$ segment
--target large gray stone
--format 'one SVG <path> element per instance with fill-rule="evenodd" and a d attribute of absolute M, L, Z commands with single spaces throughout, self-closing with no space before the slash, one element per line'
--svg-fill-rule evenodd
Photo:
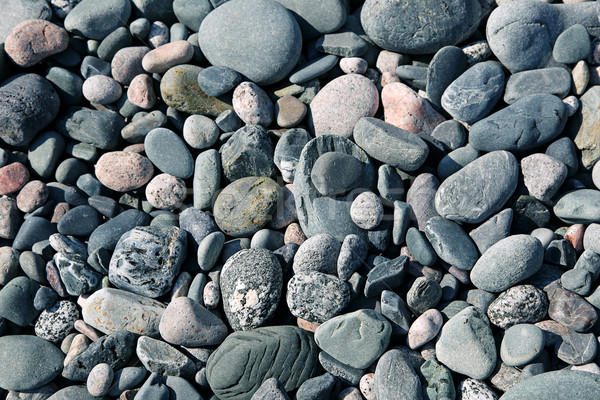
<path fill-rule="evenodd" d="M 508 390 L 500 399 L 503 400 L 526 400 L 536 398 L 543 398 L 549 400 L 570 400 L 574 399 L 583 400 L 596 400 L 600 389 L 600 376 L 593 373 L 581 371 L 573 371 L 566 369 L 548 372 L 533 376 L 520 382 Z"/>
<path fill-rule="evenodd" d="M 514 74 L 509 77 L 506 83 L 506 88 L 503 100 L 508 104 L 511 104 L 522 98 L 535 93 L 545 93 L 552 94 L 562 99 L 569 94 L 571 87 L 571 75 L 567 69 L 559 67 L 553 67 L 519 72 Z"/>
<path fill-rule="evenodd" d="M 591 86 L 580 98 L 581 106 L 574 116 L 570 118 L 565 130 L 569 137 L 574 138 L 575 145 L 581 152 L 581 163 L 586 170 L 591 170 L 598 160 L 600 160 L 600 147 L 599 143 L 600 127 L 600 86 Z"/>
<path fill-rule="evenodd" d="M 394 349 L 385 353 L 379 360 L 375 369 L 374 378 L 374 391 L 378 399 L 395 400 L 400 400 L 407 399 L 418 400 L 422 399 L 421 382 L 410 361 L 406 355 L 400 350 Z"/>
<path fill-rule="evenodd" d="M 70 32 L 90 39 L 101 40 L 119 27 L 126 24 L 131 13 L 131 2 L 127 0 L 110 0 L 99 2 L 92 0 L 83 0 L 68 13 L 64 21 L 65 29 Z"/>
<path fill-rule="evenodd" d="M 566 222 L 576 224 L 580 223 L 587 224 L 600 222 L 600 191 L 592 189 L 580 189 L 565 194 L 558 199 L 553 209 L 556 216 Z"/>

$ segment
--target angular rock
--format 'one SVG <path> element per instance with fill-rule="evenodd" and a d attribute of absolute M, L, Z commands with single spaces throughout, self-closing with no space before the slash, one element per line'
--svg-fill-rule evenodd
<path fill-rule="evenodd" d="M 221 161 L 225 177 L 231 182 L 242 178 L 251 177 L 270 177 L 274 175 L 273 157 L 274 151 L 270 140 L 265 129 L 257 125 L 247 125 L 236 131 L 226 143 L 220 148 Z"/>

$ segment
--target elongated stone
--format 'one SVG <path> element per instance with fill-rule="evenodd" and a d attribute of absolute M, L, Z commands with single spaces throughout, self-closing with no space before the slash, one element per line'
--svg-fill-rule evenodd
<path fill-rule="evenodd" d="M 577 399 L 580 400 L 596 400 L 600 389 L 600 376 L 592 373 L 581 371 L 573 371 L 566 369 L 548 372 L 530 377 L 510 388 L 499 400 L 521 400 L 537 398 L 543 398 L 559 400 Z"/>

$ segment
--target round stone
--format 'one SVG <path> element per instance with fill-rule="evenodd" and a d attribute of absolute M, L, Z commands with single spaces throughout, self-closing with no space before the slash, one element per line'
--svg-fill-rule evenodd
<path fill-rule="evenodd" d="M 35 325 L 35 334 L 40 337 L 54 343 L 61 341 L 68 335 L 73 328 L 76 320 L 79 318 L 79 312 L 76 304 L 70 301 L 62 300 L 42 312 L 38 318 Z"/>
<path fill-rule="evenodd" d="M 320 193 L 325 196 L 330 196 L 344 194 L 356 187 L 360 180 L 364 167 L 363 163 L 359 160 L 351 155 L 338 152 L 328 152 L 319 157 L 314 164 L 311 173 L 311 180 L 313 184 Z"/>
<path fill-rule="evenodd" d="M 242 80 L 242 76 L 237 71 L 225 66 L 211 66 L 200 71 L 197 78 L 198 84 L 203 91 L 210 96 L 220 96 L 234 89 Z"/>
<path fill-rule="evenodd" d="M 506 365 L 519 367 L 528 363 L 534 359 L 543 351 L 545 343 L 544 335 L 542 330 L 536 326 L 531 324 L 518 324 L 507 329 L 502 340 L 500 351 L 500 355 L 503 361 Z"/>
<path fill-rule="evenodd" d="M 154 83 L 152 77 L 146 74 L 141 74 L 134 77 L 131 81 L 127 90 L 127 99 L 132 104 L 143 109 L 151 109 L 154 105 L 157 99 L 154 87 Z"/>
<path fill-rule="evenodd" d="M 118 100 L 122 94 L 122 89 L 120 84 L 115 80 L 113 78 L 101 75 L 93 75 L 84 81 L 82 88 L 84 97 L 90 102 L 100 104 L 109 104 Z"/>
<path fill-rule="evenodd" d="M 217 142 L 220 132 L 216 123 L 211 119 L 205 116 L 199 115 L 192 115 L 185 119 L 183 127 L 183 136 L 186 143 L 194 149 L 202 149 L 211 147 Z"/>
<path fill-rule="evenodd" d="M 379 224 L 383 218 L 383 207 L 380 199 L 374 192 L 364 192 L 359 195 L 356 198 L 352 203 L 350 210 L 350 215 L 354 223 L 361 228 L 369 230 L 374 228 L 379 225 Z"/>
<path fill-rule="evenodd" d="M 48 198 L 49 190 L 44 182 L 37 180 L 28 183 L 21 189 L 17 197 L 17 207 L 22 211 L 26 213 L 31 212 L 44 204 Z"/>
<path fill-rule="evenodd" d="M 144 70 L 150 73 L 165 73 L 170 68 L 176 65 L 184 64 L 188 62 L 192 59 L 194 52 L 192 44 L 185 40 L 180 40 L 163 45 L 148 52 L 142 59 L 142 66 Z"/>
<path fill-rule="evenodd" d="M 194 171 L 194 161 L 189 150 L 182 139 L 177 134 L 170 130 L 165 128 L 155 128 L 146 135 L 144 142 L 144 148 L 147 155 L 151 162 L 161 171 L 179 178 L 184 179 L 191 177 Z"/>
<path fill-rule="evenodd" d="M 0 195 L 5 195 L 17 192 L 24 187 L 29 179 L 29 172 L 23 164 L 19 162 L 15 162 L 0 168 Z"/>
<path fill-rule="evenodd" d="M 143 57 L 151 50 L 145 46 L 134 46 L 132 47 L 126 47 L 119 50 L 113 57 L 111 64 L 111 73 L 113 78 L 122 85 L 129 85 L 133 78 L 145 72 L 142 66 Z"/>
<path fill-rule="evenodd" d="M 154 171 L 152 164 L 149 159 L 139 154 L 131 152 L 116 151 L 103 154 L 97 162 L 95 168 L 95 175 L 102 184 L 110 189 L 120 192 L 127 192 L 141 187 L 147 183 L 152 178 Z"/>
<path fill-rule="evenodd" d="M 232 102 L 234 110 L 243 122 L 250 125 L 261 125 L 266 128 L 271 125 L 274 119 L 274 107 L 272 102 L 265 91 L 253 82 L 243 82 L 235 88 L 233 93 Z"/>
<path fill-rule="evenodd" d="M 307 106 L 295 97 L 287 95 L 289 96 L 284 96 L 277 100 L 275 107 L 276 124 L 283 128 L 291 128 L 299 124 L 304 118 L 307 112 Z"/>
<path fill-rule="evenodd" d="M 580 24 L 575 24 L 562 32 L 556 39 L 552 53 L 553 59 L 560 63 L 572 64 L 585 59 L 591 54 L 591 42 L 589 34 L 585 26 Z"/>
<path fill-rule="evenodd" d="M 108 393 L 112 383 L 114 376 L 113 370 L 109 364 L 105 363 L 100 363 L 93 367 L 87 379 L 87 386 L 89 393 L 93 396 L 102 396 Z"/>
<path fill-rule="evenodd" d="M 69 43 L 69 37 L 66 31 L 58 25 L 42 19 L 30 19 L 22 22 L 13 28 L 13 29 L 6 39 L 4 47 L 6 53 L 14 63 L 23 68 L 31 67 L 47 57 L 61 52 L 65 50 Z"/>
<path fill-rule="evenodd" d="M 338 256 L 340 252 L 341 244 L 332 236 L 328 234 L 319 234 L 312 237 L 302 243 L 295 254 L 293 262 L 293 269 L 295 274 L 315 271 L 334 275 L 336 273 Z"/>
<path fill-rule="evenodd" d="M 320 90 L 310 104 L 308 114 L 308 126 L 315 136 L 330 134 L 348 137 L 352 135 L 355 124 L 363 117 L 373 117 L 379 106 L 379 93 L 371 80 L 361 75 L 355 74 L 349 74 L 337 78 L 331 81 Z"/>
<path fill-rule="evenodd" d="M 302 35 L 298 24 L 291 13 L 279 3 L 269 0 L 231 0 L 211 12 L 202 21 L 198 33 L 200 49 L 212 65 L 228 66 L 260 85 L 272 84 L 285 78 L 296 65 L 300 56 L 302 44 Z"/>
<path fill-rule="evenodd" d="M 412 349 L 417 349 L 430 341 L 437 336 L 443 324 L 442 314 L 437 309 L 429 309 L 419 316 L 412 324 L 408 332 L 407 341 L 408 346 Z"/>
<path fill-rule="evenodd" d="M 150 181 L 146 187 L 146 198 L 151 205 L 159 209 L 175 209 L 181 206 L 186 196 L 186 187 L 184 181 L 169 174 L 159 174 Z"/>

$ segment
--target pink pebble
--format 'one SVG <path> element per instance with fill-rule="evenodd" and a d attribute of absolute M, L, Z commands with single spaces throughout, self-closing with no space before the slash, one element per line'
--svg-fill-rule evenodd
<path fill-rule="evenodd" d="M 133 78 L 127 90 L 127 95 L 129 102 L 143 109 L 149 109 L 153 107 L 157 99 L 157 97 L 154 88 L 152 77 L 146 74 L 140 74 Z"/>
<path fill-rule="evenodd" d="M 436 309 L 430 309 L 426 311 L 414 321 L 410 327 L 407 338 L 407 343 L 410 348 L 414 350 L 420 347 L 434 338 L 439 332 L 443 324 L 442 314 Z"/>
<path fill-rule="evenodd" d="M 18 162 L 13 163 L 0 168 L 0 195 L 4 195 L 14 193 L 18 191 L 25 186 L 29 179 L 29 173 L 26 167 L 22 164 Z"/>

